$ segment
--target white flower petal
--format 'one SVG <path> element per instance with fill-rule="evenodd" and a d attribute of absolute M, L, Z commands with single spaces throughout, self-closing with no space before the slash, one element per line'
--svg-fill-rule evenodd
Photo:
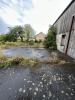
<path fill-rule="evenodd" d="M 47 96 L 43 95 L 43 99 L 44 98 Z"/>
<path fill-rule="evenodd" d="M 35 91 L 39 92 L 38 91 L 38 88 L 36 86 Z"/>
<path fill-rule="evenodd" d="M 38 93 L 34 92 L 34 96 L 35 95 Z"/>
<path fill-rule="evenodd" d="M 25 91 L 27 90 L 23 90 L 23 93 L 27 92 Z"/>
<path fill-rule="evenodd" d="M 19 92 L 22 92 L 22 88 L 21 89 L 20 87 Z"/>

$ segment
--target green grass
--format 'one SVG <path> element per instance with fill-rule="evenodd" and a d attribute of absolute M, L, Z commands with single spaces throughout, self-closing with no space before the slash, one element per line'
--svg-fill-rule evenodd
<path fill-rule="evenodd" d="M 22 66 L 29 65 L 32 67 L 36 65 L 38 62 L 36 59 L 25 58 L 21 57 L 6 57 L 2 55 L 1 57 L 0 55 L 0 68 L 5 68 L 10 67 L 14 65 Z"/>
<path fill-rule="evenodd" d="M 33 48 L 31 47 L 36 48 L 43 48 L 43 46 L 44 48 L 43 43 L 34 43 L 28 42 L 30 43 L 23 42 L 17 41 L 19 42 L 0 42 L 0 49 L 3 49 L 13 47 L 29 47 Z"/>
<path fill-rule="evenodd" d="M 41 61 L 36 59 L 26 58 L 28 57 L 24 58 L 26 57 L 22 58 L 24 57 L 15 57 L 17 56 L 13 57 L 7 57 L 3 55 L 0 55 L 0 68 L 4 68 L 13 67 L 14 65 L 19 66 L 24 66 L 22 67 L 30 66 L 36 68 L 36 65 L 41 64 L 64 64 L 69 63 L 71 62 L 67 62 L 63 60 L 55 59 L 57 60 L 45 61 Z"/>

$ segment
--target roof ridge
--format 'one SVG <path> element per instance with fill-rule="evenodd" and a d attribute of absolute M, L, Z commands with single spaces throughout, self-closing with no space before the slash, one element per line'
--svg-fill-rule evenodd
<path fill-rule="evenodd" d="M 53 24 L 54 25 L 59 19 L 65 12 L 71 5 L 75 0 L 72 0 L 62 13 L 60 15 L 57 19 Z"/>

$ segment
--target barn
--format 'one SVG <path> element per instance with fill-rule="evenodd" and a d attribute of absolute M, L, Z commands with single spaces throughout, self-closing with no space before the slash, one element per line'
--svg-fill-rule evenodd
<path fill-rule="evenodd" d="M 56 40 L 57 42 L 57 46 L 58 50 L 70 56 L 75 59 L 75 0 L 72 0 L 71 2 L 67 7 L 58 18 L 54 23 L 53 26 L 55 26 L 57 30 Z"/>

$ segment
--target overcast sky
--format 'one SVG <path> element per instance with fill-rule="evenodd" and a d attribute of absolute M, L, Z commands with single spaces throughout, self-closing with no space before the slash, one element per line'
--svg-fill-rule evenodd
<path fill-rule="evenodd" d="M 45 33 L 47 33 L 48 27 L 49 29 L 49 24 L 53 24 L 58 17 L 66 7 L 71 1 L 72 0 L 0 0 L 0 32 L 4 32 L 7 31 L 7 27 L 11 25 L 11 26 L 18 25 L 31 24 L 34 29 L 36 32 L 37 33 L 41 32 L 41 31 Z"/>

